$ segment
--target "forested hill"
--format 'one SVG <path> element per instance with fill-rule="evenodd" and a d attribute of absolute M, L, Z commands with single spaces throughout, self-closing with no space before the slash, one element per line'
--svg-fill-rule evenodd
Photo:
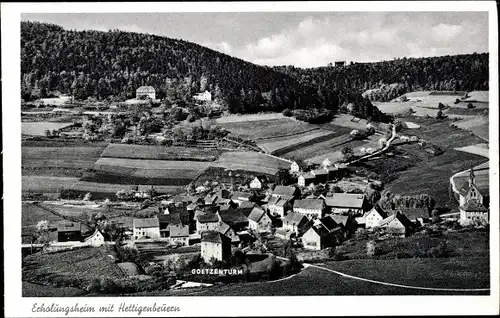
<path fill-rule="evenodd" d="M 489 90 L 489 53 L 462 55 L 418 58 L 405 58 L 373 63 L 357 63 L 340 67 L 325 67 L 302 69 L 289 66 L 280 66 L 273 69 L 295 77 L 302 82 L 317 85 L 324 86 L 328 89 L 336 89 L 341 90 L 345 87 L 353 88 L 357 93 L 362 93 L 368 90 L 373 90 L 365 95 L 372 101 L 388 101 L 408 92 L 419 90 L 458 91 Z"/>
<path fill-rule="evenodd" d="M 186 98 L 207 88 L 218 99 L 225 103 L 231 112 L 247 113 L 261 111 L 281 111 L 285 109 L 299 109 L 322 108 L 334 113 L 338 111 L 341 103 L 360 100 L 360 96 L 342 94 L 341 101 L 335 90 L 320 89 L 307 83 L 301 83 L 295 78 L 267 67 L 259 66 L 187 41 L 152 35 L 126 32 L 115 30 L 107 32 L 66 30 L 56 25 L 34 22 L 21 22 L 21 51 L 22 97 L 26 100 L 39 96 L 43 97 L 53 91 L 68 94 L 74 94 L 75 98 L 84 100 L 91 96 L 100 99 L 124 100 L 135 97 L 135 90 L 142 85 L 149 85 L 155 87 L 157 98 L 161 99 L 174 90 L 176 94 Z M 364 116 L 377 117 L 381 113 L 368 102 Z"/>

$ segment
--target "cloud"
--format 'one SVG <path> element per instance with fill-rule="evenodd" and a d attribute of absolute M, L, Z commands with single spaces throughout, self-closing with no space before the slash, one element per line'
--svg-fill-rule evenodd
<path fill-rule="evenodd" d="M 462 25 L 457 25 L 445 24 L 441 23 L 436 26 L 434 26 L 431 30 L 433 38 L 439 41 L 449 41 L 455 38 L 460 34 L 462 33 L 464 29 Z"/>

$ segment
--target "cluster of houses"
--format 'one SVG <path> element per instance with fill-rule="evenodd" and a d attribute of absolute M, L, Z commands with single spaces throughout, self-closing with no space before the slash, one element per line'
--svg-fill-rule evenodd
<path fill-rule="evenodd" d="M 338 179 L 342 177 L 346 169 L 345 165 L 341 164 L 337 165 L 332 163 L 327 157 L 322 163 L 319 168 L 310 171 L 304 172 L 302 171 L 300 166 L 296 162 L 292 162 L 290 168 L 290 173 L 295 176 L 297 176 L 297 183 L 299 187 L 305 187 L 311 184 L 324 183 Z"/>

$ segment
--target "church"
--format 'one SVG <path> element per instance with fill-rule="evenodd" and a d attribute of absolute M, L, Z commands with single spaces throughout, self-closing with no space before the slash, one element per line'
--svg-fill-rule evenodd
<path fill-rule="evenodd" d="M 468 182 L 465 182 L 459 192 L 460 199 L 459 204 L 460 202 L 460 221 L 468 220 L 472 221 L 477 220 L 482 220 L 489 223 L 489 187 L 477 187 L 474 170 L 471 166 Z"/>

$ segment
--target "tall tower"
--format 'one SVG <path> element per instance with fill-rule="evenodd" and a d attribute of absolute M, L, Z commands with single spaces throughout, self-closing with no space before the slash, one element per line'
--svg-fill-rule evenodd
<path fill-rule="evenodd" d="M 474 171 L 472 166 L 471 166 L 469 178 L 469 187 L 471 187 L 474 183 L 475 185 L 475 176 Z"/>

